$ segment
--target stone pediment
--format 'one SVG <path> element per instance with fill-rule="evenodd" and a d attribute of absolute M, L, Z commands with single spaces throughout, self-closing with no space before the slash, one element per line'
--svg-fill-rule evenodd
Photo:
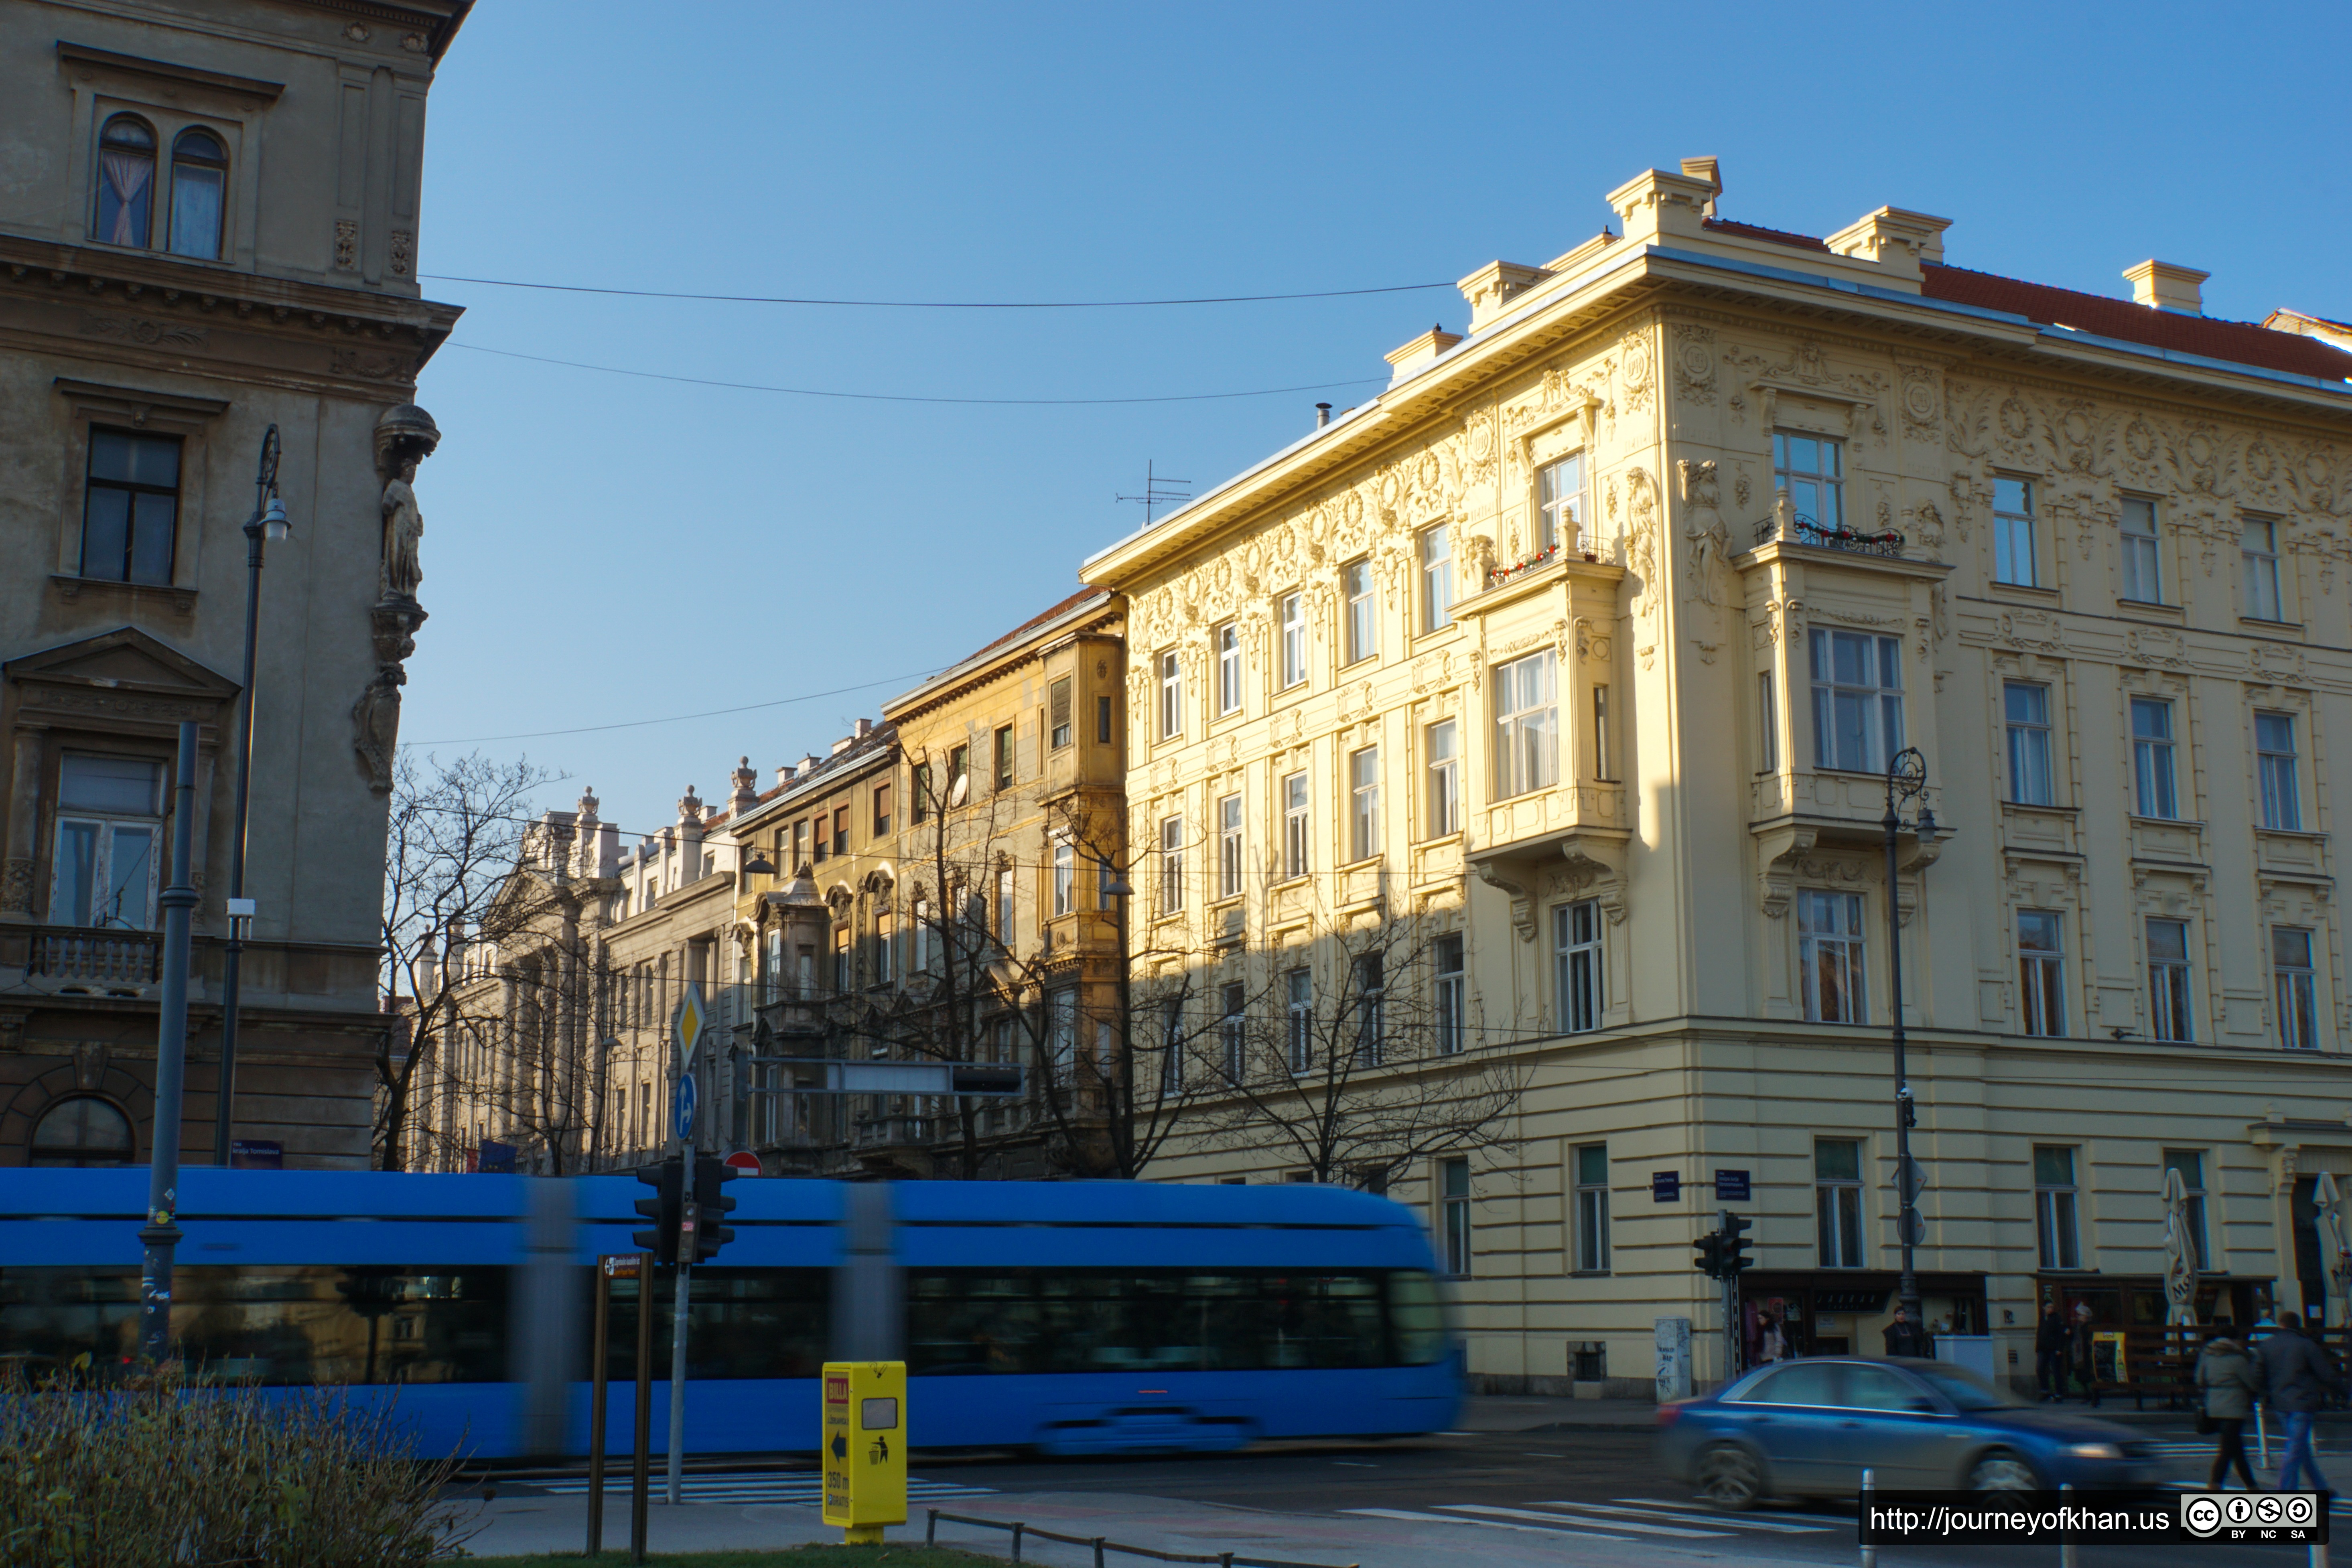
<path fill-rule="evenodd" d="M 0 672 L 15 689 L 18 721 L 37 716 L 58 722 L 95 722 L 110 727 L 175 724 L 183 719 L 218 723 L 239 689 L 238 683 L 143 631 L 127 626 L 26 655 L 0 665 Z"/>

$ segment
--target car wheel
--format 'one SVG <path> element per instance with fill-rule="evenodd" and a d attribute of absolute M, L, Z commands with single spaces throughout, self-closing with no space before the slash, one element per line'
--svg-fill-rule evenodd
<path fill-rule="evenodd" d="M 2041 1481 L 2029 1462 L 2014 1452 L 2004 1449 L 1992 1449 L 1979 1457 L 1970 1470 L 1967 1481 L 1967 1489 L 1988 1492 L 2010 1492 L 2041 1489 Z"/>
<path fill-rule="evenodd" d="M 1699 1496 L 1713 1506 L 1732 1510 L 1744 1510 L 1753 1506 L 1766 1491 L 1762 1467 L 1749 1452 L 1733 1445 L 1721 1445 L 1706 1450 L 1699 1458 L 1696 1477 Z"/>

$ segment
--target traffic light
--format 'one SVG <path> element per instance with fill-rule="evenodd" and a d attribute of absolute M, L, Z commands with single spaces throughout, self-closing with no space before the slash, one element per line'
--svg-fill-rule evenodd
<path fill-rule="evenodd" d="M 1741 1272 L 1754 1266 L 1755 1260 L 1748 1249 L 1749 1244 L 1744 1233 L 1752 1228 L 1754 1221 L 1726 1211 L 1722 1215 L 1722 1234 L 1718 1238 L 1722 1245 L 1722 1263 L 1725 1278 L 1735 1278 Z"/>
<path fill-rule="evenodd" d="M 1712 1279 L 1724 1278 L 1725 1244 L 1727 1237 L 1716 1232 L 1708 1232 L 1698 1237 L 1696 1244 L 1697 1248 L 1694 1262 L 1695 1266 Z"/>
<path fill-rule="evenodd" d="M 637 1167 L 635 1179 L 656 1188 L 656 1195 L 635 1201 L 636 1213 L 654 1221 L 656 1228 L 633 1232 L 633 1243 L 642 1251 L 653 1252 L 658 1264 L 672 1265 L 677 1263 L 685 1196 L 685 1173 L 682 1161 L 675 1155 L 654 1164 Z"/>
<path fill-rule="evenodd" d="M 713 1258 L 722 1246 L 732 1239 L 735 1232 L 721 1222 L 723 1215 L 736 1207 L 737 1200 L 722 1195 L 721 1185 L 740 1176 L 742 1172 L 708 1152 L 698 1152 L 695 1163 L 693 1200 L 698 1212 L 693 1257 L 688 1261 L 698 1264 Z"/>

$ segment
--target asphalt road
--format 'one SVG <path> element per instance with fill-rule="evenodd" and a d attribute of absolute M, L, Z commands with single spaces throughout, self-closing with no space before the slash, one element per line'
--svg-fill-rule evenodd
<path fill-rule="evenodd" d="M 1636 1545 L 1658 1560 L 1851 1564 L 1858 1560 L 1853 1504 L 1771 1505 L 1741 1515 L 1714 1511 L 1662 1475 L 1650 1459 L 1646 1427 L 1561 1427 L 1509 1433 L 1459 1434 L 1367 1444 L 1267 1445 L 1239 1455 L 1054 1460 L 1017 1455 L 916 1455 L 911 1516 L 919 1523 L 922 1508 L 982 1500 L 1000 1512 L 1022 1494 L 1117 1494 L 1181 1500 L 1243 1512 L 1235 1529 L 1247 1531 L 1246 1511 L 1320 1517 L 1370 1546 L 1412 1530 L 1426 1540 L 1432 1528 L 1458 1547 L 1475 1549 L 1481 1539 L 1514 1560 L 1557 1541 L 1561 1562 L 1578 1562 L 1580 1543 L 1617 1552 Z M 2082 1548 L 2080 1568 L 2151 1568 L 2150 1557 L 2224 1568 L 2305 1564 L 2305 1548 L 2196 1546 Z M 802 1501 L 814 1479 L 803 1461 L 734 1465 L 688 1483 L 709 1502 Z M 2060 1560 L 2055 1546 L 1882 1548 L 1880 1568 L 2007 1568 Z M 2185 1426 L 2148 1433 L 2168 1447 L 2173 1478 L 2201 1482 L 2207 1448 Z M 2339 1470 L 2352 1468 L 2352 1455 L 2322 1455 Z M 2334 1521 L 2352 1532 L 2352 1503 Z M 556 1480 L 550 1490 L 579 1489 Z"/>

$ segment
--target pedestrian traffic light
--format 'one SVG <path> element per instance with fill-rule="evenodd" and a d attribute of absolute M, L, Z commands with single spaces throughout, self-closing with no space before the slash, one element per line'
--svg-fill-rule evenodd
<path fill-rule="evenodd" d="M 1695 1258 L 1695 1266 L 1711 1279 L 1724 1278 L 1725 1237 L 1716 1232 L 1708 1232 L 1696 1238 L 1697 1250 Z"/>
<path fill-rule="evenodd" d="M 736 1207 L 737 1200 L 721 1194 L 722 1184 L 737 1178 L 742 1173 L 711 1153 L 697 1152 L 695 1164 L 693 1198 L 698 1213 L 693 1256 L 688 1261 L 698 1264 L 713 1258 L 722 1246 L 733 1238 L 733 1230 L 720 1222 L 724 1215 Z"/>
<path fill-rule="evenodd" d="M 653 1164 L 638 1167 L 635 1173 L 635 1180 L 656 1188 L 656 1195 L 635 1200 L 636 1213 L 656 1222 L 654 1229 L 634 1231 L 633 1243 L 642 1251 L 653 1252 L 658 1264 L 672 1265 L 677 1263 L 685 1196 L 685 1172 L 681 1158 L 673 1156 Z"/>
<path fill-rule="evenodd" d="M 1741 1272 L 1754 1266 L 1755 1260 L 1748 1249 L 1749 1244 L 1744 1233 L 1752 1228 L 1753 1221 L 1725 1210 L 1722 1215 L 1722 1259 L 1725 1278 L 1735 1278 Z"/>

